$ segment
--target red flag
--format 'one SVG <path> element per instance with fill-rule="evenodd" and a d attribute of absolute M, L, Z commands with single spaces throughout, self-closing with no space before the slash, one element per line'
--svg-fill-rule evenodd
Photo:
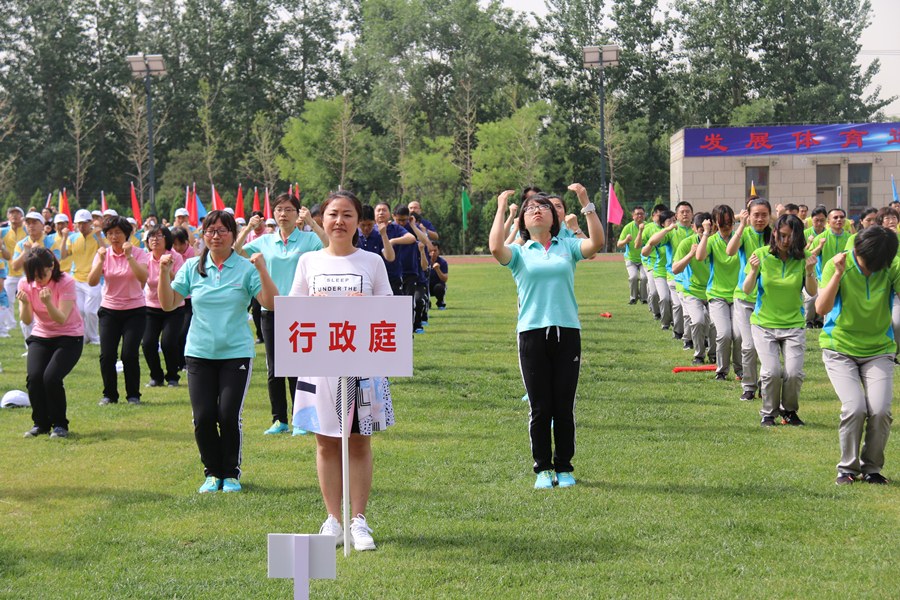
<path fill-rule="evenodd" d="M 299 202 L 300 198 L 300 192 L 299 183 L 295 182 L 294 185 L 293 192 L 294 190 L 294 196 Z"/>
<path fill-rule="evenodd" d="M 142 221 L 140 204 L 137 198 L 133 182 L 131 184 L 131 204 L 133 216 L 137 222 L 138 227 L 142 227 Z"/>
<path fill-rule="evenodd" d="M 214 185 L 212 185 L 212 196 L 213 194 L 212 202 L 212 206 L 213 210 L 224 210 L 225 206 L 223 202 Z"/>
<path fill-rule="evenodd" d="M 289 195 L 292 197 L 294 197 L 294 189 L 292 184 L 289 184 Z"/>
<path fill-rule="evenodd" d="M 102 190 L 101 193 L 101 211 L 104 212 L 108 210 L 108 206 L 107 202 L 105 198 L 105 194 Z"/>
<path fill-rule="evenodd" d="M 69 219 L 69 223 L 72 223 L 72 218 L 67 197 L 66 188 L 63 188 L 60 196 L 59 209 L 58 213 L 65 214 Z"/>
<path fill-rule="evenodd" d="M 198 212 L 196 202 L 196 195 L 191 193 L 189 186 L 186 186 L 186 195 L 185 206 L 188 211 L 189 217 L 189 224 L 195 227 L 198 225 Z"/>
<path fill-rule="evenodd" d="M 623 209 L 618 200 L 612 183 L 610 183 L 609 192 L 607 222 L 610 223 L 621 224 L 624 214 Z"/>
<path fill-rule="evenodd" d="M 265 193 L 265 201 L 264 218 L 267 220 L 272 218 L 272 212 L 270 204 L 269 193 L 268 188 L 266 188 Z"/>
<path fill-rule="evenodd" d="M 239 187 L 237 193 L 235 208 L 235 218 L 245 218 L 244 213 L 243 198 L 243 194 L 241 185 L 239 183 Z"/>
<path fill-rule="evenodd" d="M 259 212 L 260 210 L 260 203 L 258 191 L 256 187 L 254 187 L 254 191 L 253 210 L 255 212 Z"/>
<path fill-rule="evenodd" d="M 43 208 L 50 208 L 51 204 L 52 194 L 52 192 L 50 192 L 45 203 L 45 207 Z"/>

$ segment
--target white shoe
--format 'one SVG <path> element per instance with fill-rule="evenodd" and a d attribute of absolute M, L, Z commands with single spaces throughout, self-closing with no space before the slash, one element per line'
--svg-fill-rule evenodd
<path fill-rule="evenodd" d="M 320 529 L 320 535 L 333 535 L 336 539 L 336 547 L 339 547 L 343 545 L 343 530 L 340 523 L 333 515 L 329 514 L 327 519 L 322 525 Z"/>
<path fill-rule="evenodd" d="M 372 529 L 368 527 L 365 517 L 361 514 L 358 515 L 352 519 L 350 527 L 351 539 L 353 541 L 354 549 L 358 551 L 375 550 L 376 546 L 374 541 L 371 535 Z"/>

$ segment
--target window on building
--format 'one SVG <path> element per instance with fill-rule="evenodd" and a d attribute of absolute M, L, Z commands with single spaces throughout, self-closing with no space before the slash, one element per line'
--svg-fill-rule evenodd
<path fill-rule="evenodd" d="M 758 167 L 746 167 L 745 198 L 749 198 L 751 189 L 751 183 L 752 183 L 757 195 L 764 198 L 768 198 L 768 190 L 769 166 L 760 166 Z"/>
<path fill-rule="evenodd" d="M 837 203 L 837 189 L 840 184 L 840 165 L 835 164 L 829 165 L 817 165 L 816 170 L 816 204 L 826 206 L 829 210 L 836 207 Z"/>
<path fill-rule="evenodd" d="M 864 208 L 870 205 L 871 170 L 872 164 L 849 164 L 848 169 L 848 217 L 856 219 Z"/>

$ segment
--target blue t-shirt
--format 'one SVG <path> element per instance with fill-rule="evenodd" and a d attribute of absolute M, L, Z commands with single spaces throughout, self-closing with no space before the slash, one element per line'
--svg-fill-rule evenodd
<path fill-rule="evenodd" d="M 395 260 L 391 262 L 387 261 L 381 252 L 383 245 L 381 241 L 378 226 L 376 225 L 367 240 L 371 240 L 372 237 L 378 238 L 374 244 L 377 244 L 378 252 L 384 263 L 390 280 L 398 280 L 402 279 L 403 273 L 399 258 L 399 249 L 407 246 L 399 245 L 394 245 Z M 408 233 L 406 229 L 393 222 L 387 224 L 387 236 L 389 240 L 404 236 Z M 371 252 L 375 252 L 375 245 L 370 247 L 362 245 L 370 242 L 363 242 L 363 238 L 361 235 L 358 247 Z M 415 246 L 414 243 L 409 246 Z"/>
<path fill-rule="evenodd" d="M 305 232 L 295 228 L 289 236 L 286 245 L 279 230 L 272 234 L 258 237 L 244 246 L 244 250 L 249 256 L 257 252 L 262 253 L 266 260 L 267 269 L 275 284 L 280 295 L 285 296 L 289 294 L 294 278 L 299 257 L 304 253 L 321 249 L 323 245 L 318 236 L 312 232 Z"/>
<path fill-rule="evenodd" d="M 413 276 L 418 276 L 421 269 L 419 262 L 419 255 L 417 242 L 413 242 L 412 244 L 396 245 L 394 247 L 396 258 L 395 262 L 399 264 L 402 277 Z M 396 225 L 403 233 L 401 235 L 408 233 L 415 235 L 412 230 L 412 226 L 408 224 L 404 227 Z M 389 230 L 389 240 L 396 236 L 391 236 Z M 389 269 L 389 275 L 391 274 Z"/>
<path fill-rule="evenodd" d="M 506 265 L 511 271 L 517 286 L 519 311 L 517 333 L 553 326 L 580 329 L 580 324 L 574 290 L 574 274 L 576 262 L 584 259 L 581 250 L 582 240 L 574 238 L 562 239 L 553 237 L 549 249 L 545 250 L 542 245 L 532 240 L 527 241 L 524 245 L 513 244 L 508 246 L 512 254 L 510 262 Z"/>
<path fill-rule="evenodd" d="M 448 264 L 446 260 L 439 256 L 436 261 L 440 267 L 441 270 L 445 275 L 448 274 Z M 440 280 L 436 273 L 432 267 L 430 275 L 430 285 L 433 286 L 437 284 L 443 284 L 444 282 Z"/>
<path fill-rule="evenodd" d="M 185 355 L 197 358 L 221 360 L 239 358 L 253 358 L 255 354 L 254 339 L 247 321 L 247 309 L 251 299 L 257 296 L 261 289 L 259 273 L 249 260 L 233 252 L 219 269 L 208 255 L 206 261 L 206 278 L 202 277 L 198 271 L 199 256 L 187 260 L 182 268 L 176 273 L 172 288 L 183 297 L 192 297 L 193 315 L 187 337 Z"/>

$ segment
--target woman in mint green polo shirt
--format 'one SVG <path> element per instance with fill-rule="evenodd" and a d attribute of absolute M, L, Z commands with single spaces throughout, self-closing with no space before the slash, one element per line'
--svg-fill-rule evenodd
<path fill-rule="evenodd" d="M 171 281 L 171 255 L 161 257 L 158 285 L 159 302 L 164 311 L 172 311 L 187 295 L 192 297 L 193 315 L 187 338 L 185 356 L 195 435 L 206 477 L 199 493 L 240 491 L 242 443 L 241 416 L 244 401 L 250 381 L 255 350 L 254 339 L 247 322 L 247 307 L 254 296 L 267 310 L 273 309 L 278 289 L 269 275 L 262 254 L 254 254 L 249 260 L 240 256 L 232 247 L 237 236 L 235 217 L 224 211 L 211 211 L 204 221 L 204 249 L 200 256 L 189 259 Z"/>
<path fill-rule="evenodd" d="M 900 293 L 900 261 L 896 258 L 898 243 L 895 227 L 889 228 L 876 225 L 866 227 L 856 237 L 853 248 L 837 255 L 823 267 L 822 285 L 816 304 L 817 312 L 825 316 L 825 324 L 820 335 L 823 361 L 830 380 L 842 404 L 839 432 L 841 459 L 837 466 L 837 485 L 846 485 L 860 479 L 869 483 L 884 484 L 888 481 L 881 473 L 884 465 L 884 452 L 890 432 L 895 343 L 891 325 L 892 296 Z M 865 439 L 861 449 L 860 442 L 864 433 Z"/>
<path fill-rule="evenodd" d="M 710 338 L 715 339 L 716 333 L 710 321 L 707 292 L 710 276 L 710 261 L 708 256 L 701 260 L 697 256 L 699 244 L 711 234 L 712 225 L 710 213 L 701 212 L 694 215 L 693 220 L 694 233 L 679 244 L 673 259 L 672 271 L 679 280 L 682 287 L 683 305 L 686 316 L 685 323 L 686 327 L 684 335 L 691 340 L 694 353 L 693 365 L 704 365 L 704 357 L 709 349 L 710 362 L 716 362 L 715 349 L 711 347 Z"/>
<path fill-rule="evenodd" d="M 739 256 L 738 280 L 734 291 L 733 320 L 740 333 L 741 346 L 742 382 L 743 393 L 740 399 L 744 401 L 751 401 L 755 399 L 757 388 L 757 355 L 752 334 L 750 319 L 755 307 L 757 291 L 754 285 L 748 294 L 743 291 L 744 274 L 748 260 L 755 250 L 769 244 L 772 231 L 770 225 L 771 207 L 768 201 L 762 198 L 755 198 L 749 202 L 747 208 L 739 213 L 737 229 L 726 246 L 726 253 L 730 256 Z"/>
<path fill-rule="evenodd" d="M 629 282 L 630 292 L 629 304 L 636 304 L 639 300 L 647 304 L 647 291 L 648 285 L 647 276 L 642 265 L 640 251 L 643 245 L 643 240 L 645 212 L 643 207 L 637 206 L 632 211 L 632 221 L 624 226 L 617 244 L 617 248 L 624 248 L 625 264 Z"/>
<path fill-rule="evenodd" d="M 795 215 L 785 214 L 777 219 L 770 244 L 754 251 L 748 260 L 742 290 L 747 295 L 756 288 L 757 294 L 755 307 L 751 318 L 753 341 L 762 366 L 760 374 L 762 393 L 761 426 L 774 426 L 776 417 L 780 417 L 782 424 L 797 426 L 804 424 L 798 415 L 800 390 L 804 376 L 803 369 L 806 342 L 804 324 L 802 288 L 812 295 L 818 291 L 815 273 L 816 254 L 807 254 L 802 222 Z M 783 368 L 780 354 L 785 358 Z"/>
<path fill-rule="evenodd" d="M 576 193 L 588 225 L 589 239 L 559 238 L 560 223 L 551 201 L 540 194 L 524 200 L 518 219 L 519 232 L 524 243 L 506 245 L 503 225 L 509 197 L 515 192 L 508 190 L 499 195 L 497 209 L 489 239 L 490 251 L 499 263 L 509 268 L 516 282 L 518 294 L 518 343 L 520 367 L 531 408 L 529 426 L 537 489 L 549 489 L 555 485 L 566 488 L 575 484 L 572 461 L 575 451 L 575 398 L 581 361 L 580 325 L 574 291 L 574 273 L 576 262 L 591 257 L 602 247 L 604 239 L 603 228 L 584 187 L 573 183 L 568 189 Z"/>
<path fill-rule="evenodd" d="M 243 243 L 249 233 L 256 228 L 261 217 L 254 215 L 238 236 L 233 248 L 245 258 L 258 252 L 265 258 L 267 268 L 278 290 L 278 295 L 285 296 L 289 294 L 300 255 L 323 248 L 324 232 L 312 218 L 308 209 L 302 208 L 298 199 L 288 193 L 282 193 L 274 201 L 272 211 L 278 227 L 274 233 L 257 237 L 245 245 Z M 290 432 L 285 384 L 289 387 L 292 404 L 294 399 L 297 382 L 296 378 L 276 377 L 274 372 L 275 356 L 274 328 L 275 324 L 275 312 L 263 309 L 261 313 L 261 328 L 266 354 L 268 392 L 272 413 L 272 425 L 263 433 L 272 435 Z M 298 428 L 293 428 L 293 435 L 301 435 L 306 432 Z M 299 226 L 309 225 L 311 231 L 302 231 Z"/>
<path fill-rule="evenodd" d="M 647 285 L 653 285 L 657 292 L 661 328 L 666 331 L 673 325 L 673 309 L 672 300 L 667 281 L 667 265 L 665 249 L 658 245 L 651 244 L 648 240 L 643 246 L 641 252 L 642 256 L 648 259 L 652 275 Z M 675 225 L 675 212 L 663 208 L 657 215 L 657 222 L 651 227 L 646 227 L 642 237 L 654 238 L 661 230 Z"/>
<path fill-rule="evenodd" d="M 710 275 L 707 288 L 710 318 L 715 329 L 716 343 L 716 380 L 727 380 L 730 360 L 737 378 L 741 378 L 743 370 L 741 358 L 741 336 L 733 317 L 733 307 L 734 291 L 737 284 L 740 261 L 738 256 L 729 256 L 726 250 L 728 243 L 734 235 L 734 212 L 730 206 L 723 204 L 714 207 L 711 214 L 718 231 L 705 239 L 701 239 L 697 249 L 697 260 L 704 260 L 708 255 L 710 264 Z"/>

